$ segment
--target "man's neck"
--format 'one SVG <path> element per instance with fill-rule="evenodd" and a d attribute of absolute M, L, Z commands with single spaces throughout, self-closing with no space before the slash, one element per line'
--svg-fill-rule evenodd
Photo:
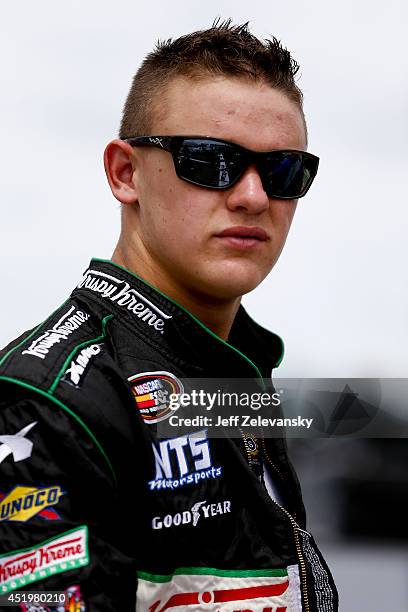
<path fill-rule="evenodd" d="M 202 323 L 223 340 L 227 341 L 234 320 L 240 304 L 240 298 L 229 300 L 216 299 L 184 287 L 168 276 L 165 271 L 149 263 L 130 255 L 118 245 L 112 256 L 112 261 L 139 276 L 186 309 Z"/>

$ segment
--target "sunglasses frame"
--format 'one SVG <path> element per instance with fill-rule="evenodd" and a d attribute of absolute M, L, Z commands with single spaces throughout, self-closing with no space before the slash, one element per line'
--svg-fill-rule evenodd
<path fill-rule="evenodd" d="M 213 137 L 205 136 L 176 135 L 174 136 L 143 136 L 124 138 L 123 140 L 133 147 L 138 146 L 153 146 L 171 153 L 176 174 L 180 179 L 200 187 L 217 190 L 224 190 L 233 186 L 241 177 L 245 172 L 249 165 L 253 163 L 258 167 L 258 162 L 268 154 L 279 153 L 292 153 L 299 154 L 311 160 L 315 164 L 309 182 L 300 194 L 296 196 L 281 196 L 269 195 L 267 196 L 275 199 L 290 200 L 299 199 L 305 195 L 311 186 L 317 173 L 320 158 L 308 152 L 294 149 L 277 149 L 263 152 L 253 151 L 246 148 L 233 142 Z M 180 175 L 176 160 L 176 157 L 182 145 L 185 140 L 194 140 L 211 141 L 232 146 L 236 149 L 242 152 L 246 163 L 239 175 L 235 178 L 226 186 L 209 186 Z"/>

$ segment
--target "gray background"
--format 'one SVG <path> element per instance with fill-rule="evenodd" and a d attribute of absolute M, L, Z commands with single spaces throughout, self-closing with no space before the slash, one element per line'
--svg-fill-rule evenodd
<path fill-rule="evenodd" d="M 0 282 L 2 288 L 0 345 L 40 321 L 65 299 L 92 255 L 109 259 L 119 231 L 119 210 L 105 180 L 102 162 L 103 147 L 117 132 L 121 109 L 134 71 L 157 38 L 166 38 L 209 26 L 216 16 L 231 17 L 237 22 L 251 21 L 253 33 L 263 37 L 273 34 L 282 40 L 302 66 L 299 84 L 303 90 L 310 135 L 309 150 L 321 156 L 320 174 L 308 197 L 300 201 L 286 249 L 271 276 L 244 301 L 255 318 L 284 337 L 287 354 L 279 372 L 280 376 L 385 377 L 407 376 L 406 344 L 407 330 L 407 298 L 405 238 L 407 223 L 407 64 L 406 40 L 408 4 L 395 0 L 293 1 L 289 2 L 232 0 L 131 2 L 124 0 L 19 1 L 2 3 L 0 23 L 1 92 L 0 101 L 1 145 L 0 150 L 2 218 L 1 227 L 2 260 Z M 321 531 L 342 594 L 344 611 L 406 610 L 406 552 L 394 547 L 350 546 L 343 541 L 333 542 Z"/>

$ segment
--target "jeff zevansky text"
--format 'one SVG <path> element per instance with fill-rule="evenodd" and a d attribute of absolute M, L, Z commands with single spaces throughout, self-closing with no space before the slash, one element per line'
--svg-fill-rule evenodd
<path fill-rule="evenodd" d="M 272 394 L 266 392 L 260 393 L 215 392 L 211 393 L 200 390 L 193 390 L 189 393 L 169 394 L 169 407 L 174 413 L 169 418 L 169 424 L 173 426 L 224 427 L 248 427 L 252 426 L 275 427 L 297 427 L 309 429 L 313 422 L 313 418 L 304 418 L 300 416 L 288 418 L 280 417 L 276 418 L 250 414 L 232 414 L 226 417 L 219 415 L 215 418 L 205 415 L 196 415 L 192 417 L 180 416 L 176 412 L 179 408 L 200 407 L 208 411 L 218 408 L 247 408 L 256 411 L 264 407 L 275 407 L 281 404 L 280 394 L 276 392 Z"/>

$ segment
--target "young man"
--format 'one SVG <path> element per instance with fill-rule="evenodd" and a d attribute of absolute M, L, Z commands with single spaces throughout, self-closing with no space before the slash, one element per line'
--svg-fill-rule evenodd
<path fill-rule="evenodd" d="M 169 417 L 169 394 L 182 391 L 181 378 L 267 378 L 283 357 L 281 340 L 252 321 L 240 305 L 242 295 L 254 289 L 271 271 L 283 248 L 299 198 L 305 195 L 317 171 L 318 158 L 305 152 L 307 143 L 301 93 L 293 81 L 298 66 L 276 40 L 261 42 L 244 26 L 234 27 L 229 22 L 161 44 L 147 57 L 135 77 L 124 110 L 119 138 L 106 146 L 105 167 L 112 192 L 122 205 L 122 232 L 111 261 L 94 259 L 68 300 L 42 324 L 10 344 L 0 357 L 1 410 L 0 415 L 1 524 L 0 593 L 13 594 L 16 589 L 74 592 L 81 610 L 160 611 L 167 610 L 329 612 L 337 610 L 337 593 L 329 572 L 308 531 L 299 487 L 281 440 L 261 439 L 243 431 L 238 438 L 210 438 L 206 429 L 163 439 L 157 436 L 157 423 Z"/>

